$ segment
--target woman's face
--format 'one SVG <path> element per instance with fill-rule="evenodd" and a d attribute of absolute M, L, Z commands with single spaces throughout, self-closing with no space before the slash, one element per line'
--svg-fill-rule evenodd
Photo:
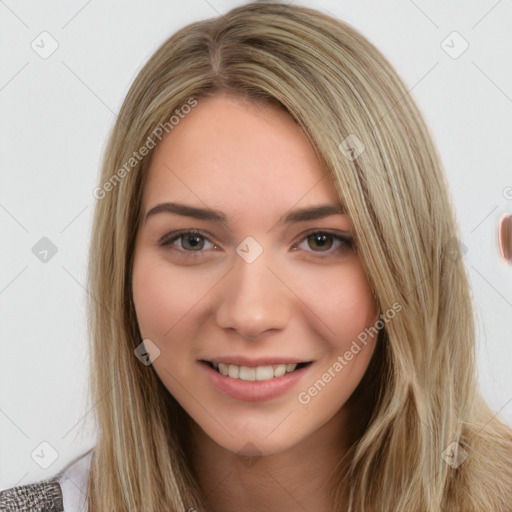
<path fill-rule="evenodd" d="M 155 149 L 143 195 L 143 218 L 137 235 L 133 268 L 133 297 L 141 335 L 161 351 L 152 364 L 161 381 L 207 436 L 230 452 L 269 454 L 290 448 L 344 416 L 344 405 L 364 375 L 377 339 L 360 335 L 375 322 L 377 312 L 361 262 L 351 246 L 352 224 L 338 208 L 339 202 L 327 172 L 320 165 L 309 142 L 290 116 L 277 108 L 245 103 L 221 94 L 213 98 L 203 99 L 180 121 Z"/>

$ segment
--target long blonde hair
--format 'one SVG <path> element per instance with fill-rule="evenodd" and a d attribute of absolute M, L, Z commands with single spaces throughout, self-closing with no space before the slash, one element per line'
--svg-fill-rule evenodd
<path fill-rule="evenodd" d="M 133 354 L 141 339 L 132 302 L 131 268 L 143 189 L 151 154 L 139 159 L 142 147 L 151 148 L 159 127 L 172 130 L 171 115 L 186 112 L 183 106 L 223 91 L 252 101 L 271 102 L 287 110 L 306 134 L 336 186 L 340 201 L 353 223 L 357 249 L 382 312 L 398 301 L 403 309 L 380 333 L 378 349 L 362 382 L 373 405 L 363 430 L 354 438 L 347 467 L 333 481 L 333 497 L 338 511 L 503 511 L 512 508 L 512 431 L 486 406 L 477 389 L 474 348 L 475 338 L 470 292 L 457 236 L 457 228 L 440 161 L 428 130 L 404 83 L 381 53 L 351 26 L 309 8 L 258 1 L 232 10 L 223 16 L 187 25 L 166 41 L 140 71 L 125 99 L 106 148 L 94 217 L 89 269 L 91 364 L 91 397 L 98 433 L 88 486 L 89 511 L 207 511 L 207 499 L 199 487 L 187 455 L 186 414 L 162 384 L 151 366 L 146 366 Z"/>

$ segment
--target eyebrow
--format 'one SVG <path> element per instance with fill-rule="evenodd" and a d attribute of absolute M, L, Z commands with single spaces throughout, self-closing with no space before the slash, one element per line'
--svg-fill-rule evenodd
<path fill-rule="evenodd" d="M 156 205 L 146 213 L 144 223 L 151 216 L 161 213 L 169 213 L 189 217 L 200 220 L 206 220 L 220 222 L 226 224 L 227 220 L 226 216 L 223 212 L 212 209 L 196 207 L 179 203 L 171 202 L 167 202 Z M 326 204 L 316 206 L 298 209 L 290 212 L 285 217 L 280 219 L 280 222 L 286 224 L 321 219 L 331 215 L 340 214 L 345 214 L 344 208 L 338 204 Z"/>

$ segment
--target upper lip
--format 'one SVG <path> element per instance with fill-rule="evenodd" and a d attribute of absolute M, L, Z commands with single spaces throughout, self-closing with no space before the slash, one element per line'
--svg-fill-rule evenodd
<path fill-rule="evenodd" d="M 230 355 L 230 356 L 206 358 L 200 359 L 203 361 L 219 364 L 220 363 L 230 364 L 238 366 L 254 367 L 261 366 L 269 366 L 281 364 L 293 364 L 306 363 L 312 361 L 307 359 L 299 359 L 292 357 L 286 357 L 278 356 L 274 357 L 250 358 L 242 356 L 236 356 Z"/>

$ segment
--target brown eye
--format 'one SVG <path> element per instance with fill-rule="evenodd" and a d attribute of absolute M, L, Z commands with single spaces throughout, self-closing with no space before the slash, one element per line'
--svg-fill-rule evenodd
<path fill-rule="evenodd" d="M 198 235 L 181 235 L 180 238 L 183 249 L 192 251 L 201 250 L 204 246 L 204 242 L 205 242 L 203 237 Z"/>
<path fill-rule="evenodd" d="M 347 234 L 337 234 L 324 231 L 315 231 L 307 234 L 302 239 L 299 244 L 295 245 L 293 250 L 300 249 L 306 252 L 318 254 L 318 257 L 341 255 L 343 254 L 348 250 L 352 250 L 354 247 L 354 241 L 352 236 Z"/>
<path fill-rule="evenodd" d="M 315 252 L 320 251 L 320 252 L 329 250 L 333 244 L 333 235 L 326 233 L 314 233 L 307 237 L 309 247 L 315 251 Z"/>

